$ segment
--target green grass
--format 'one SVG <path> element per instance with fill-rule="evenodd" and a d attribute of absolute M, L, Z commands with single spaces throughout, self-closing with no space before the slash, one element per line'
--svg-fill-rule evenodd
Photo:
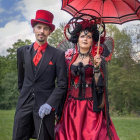
<path fill-rule="evenodd" d="M 118 135 L 120 139 L 121 140 L 140 140 L 140 116 L 139 118 L 129 117 L 111 117 L 115 127 Z"/>
<path fill-rule="evenodd" d="M 111 117 L 116 129 L 117 133 L 120 138 L 120 140 L 140 140 L 140 118 L 132 117 Z M 0 140 L 12 140 L 12 132 L 14 116 L 15 111 L 13 110 L 8 110 L 4 111 L 0 110 Z"/>
<path fill-rule="evenodd" d="M 14 116 L 14 112 L 16 111 L 12 110 L 4 111 L 0 110 L 0 140 L 12 140 L 12 134 L 13 122 L 14 118 L 13 120 Z"/>

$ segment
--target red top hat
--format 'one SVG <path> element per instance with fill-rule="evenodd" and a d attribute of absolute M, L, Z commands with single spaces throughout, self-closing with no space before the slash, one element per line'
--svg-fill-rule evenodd
<path fill-rule="evenodd" d="M 33 28 L 34 26 L 34 24 L 37 23 L 43 23 L 49 26 L 50 27 L 52 32 L 54 31 L 55 27 L 56 26 L 52 24 L 53 19 L 54 17 L 52 13 L 48 11 L 44 10 L 39 10 L 36 12 L 36 16 L 35 19 L 31 19 L 31 24 Z"/>

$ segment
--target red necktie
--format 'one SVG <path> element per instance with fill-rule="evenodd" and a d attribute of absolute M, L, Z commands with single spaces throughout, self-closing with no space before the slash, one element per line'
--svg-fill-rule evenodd
<path fill-rule="evenodd" d="M 40 46 L 36 43 L 38 42 L 35 42 L 34 45 L 34 50 L 36 51 L 37 49 L 37 52 L 33 59 L 33 62 L 36 67 L 37 65 L 41 59 L 42 57 L 42 52 L 44 52 L 47 46 L 47 42 L 44 44 Z"/>

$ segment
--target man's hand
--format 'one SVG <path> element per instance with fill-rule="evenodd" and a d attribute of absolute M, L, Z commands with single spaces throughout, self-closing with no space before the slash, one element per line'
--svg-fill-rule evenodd
<path fill-rule="evenodd" d="M 42 105 L 39 110 L 39 116 L 42 118 L 46 115 L 50 114 L 52 107 L 48 104 L 46 103 Z"/>

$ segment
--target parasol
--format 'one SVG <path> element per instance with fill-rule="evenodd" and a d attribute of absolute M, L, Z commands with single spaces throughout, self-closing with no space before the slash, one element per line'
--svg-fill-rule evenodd
<path fill-rule="evenodd" d="M 140 0 L 62 0 L 62 5 L 61 9 L 68 12 L 69 13 L 73 16 L 79 16 L 80 13 L 78 12 L 82 10 L 83 13 L 96 16 L 96 17 L 100 17 L 101 14 L 102 20 L 105 23 L 109 23 L 122 24 L 129 21 L 135 20 L 139 20 L 140 18 Z M 84 10 L 84 9 L 90 9 L 85 11 Z M 96 11 L 91 11 L 94 10 Z"/>
<path fill-rule="evenodd" d="M 68 12 L 69 13 L 74 17 L 78 17 L 82 15 L 83 13 L 89 15 L 94 16 L 98 18 L 100 18 L 100 27 L 102 27 L 102 23 L 109 23 L 122 24 L 129 21 L 135 20 L 139 20 L 140 18 L 140 0 L 62 0 L 62 5 L 61 9 Z M 97 54 L 99 54 L 100 38 L 101 33 L 100 31 L 98 45 Z M 87 18 L 86 16 L 85 18 Z"/>

